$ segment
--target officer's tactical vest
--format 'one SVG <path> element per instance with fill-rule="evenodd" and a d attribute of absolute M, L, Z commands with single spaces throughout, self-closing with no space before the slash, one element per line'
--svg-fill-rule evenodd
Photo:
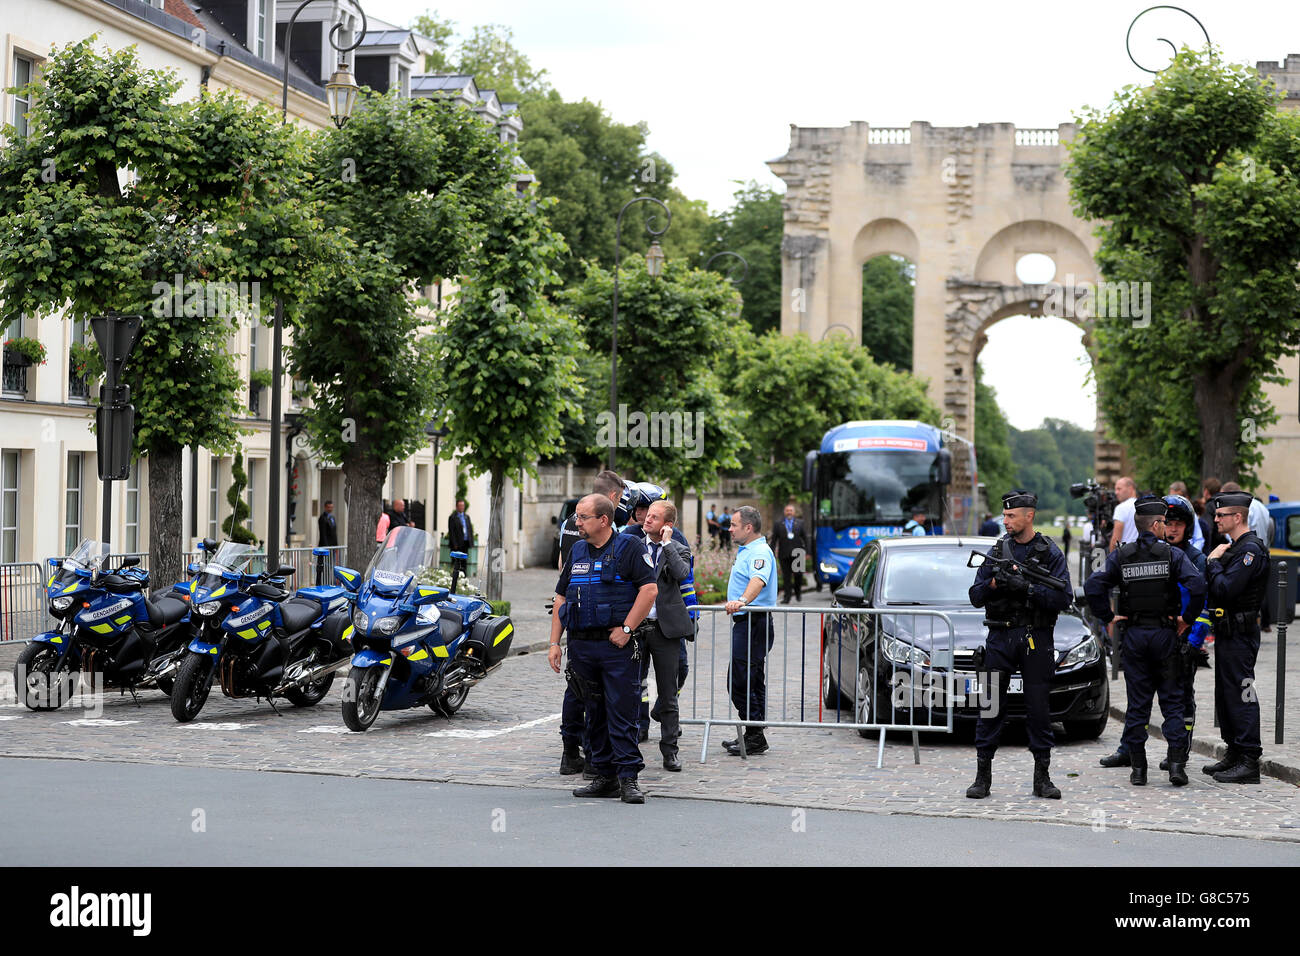
<path fill-rule="evenodd" d="M 1039 608 L 1029 604 L 1026 594 L 1007 595 L 1002 591 L 994 589 L 986 605 L 986 619 L 990 621 L 1005 622 L 1008 627 L 1053 627 L 1058 616 L 1055 610 Z M 1050 555 L 1050 547 L 1039 532 L 1029 542 L 1026 560 L 1016 562 L 1050 575 L 1051 571 L 1048 562 Z M 1005 534 L 995 542 L 990 552 L 994 558 L 1016 560 L 1009 542 L 1011 535 Z"/>
<path fill-rule="evenodd" d="M 621 558 L 626 548 L 633 545 L 636 539 L 617 533 L 612 546 L 595 558 L 586 540 L 578 540 L 571 551 L 570 578 L 561 610 L 564 615 L 562 622 L 570 631 L 606 630 L 622 624 L 634 605 L 639 589 L 637 585 L 621 577 L 618 570 Z"/>
<path fill-rule="evenodd" d="M 1118 563 L 1120 574 L 1118 613 L 1138 623 L 1163 622 L 1181 613 L 1181 600 L 1176 581 L 1172 577 L 1172 554 L 1170 545 L 1162 540 L 1146 541 L 1140 538 L 1121 546 L 1118 552 Z"/>

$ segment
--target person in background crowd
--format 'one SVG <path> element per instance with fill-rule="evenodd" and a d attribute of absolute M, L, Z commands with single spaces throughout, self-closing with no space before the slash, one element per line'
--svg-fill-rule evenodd
<path fill-rule="evenodd" d="M 718 518 L 719 526 L 719 539 L 721 547 L 726 551 L 730 553 L 732 541 L 732 516 L 727 505 L 723 504 L 723 509 Z"/>
<path fill-rule="evenodd" d="M 376 527 L 376 541 L 381 544 L 385 542 L 390 527 L 391 519 L 391 512 L 387 503 L 383 503 L 381 507 L 381 514 Z"/>
<path fill-rule="evenodd" d="M 448 540 L 449 550 L 468 554 L 474 542 L 473 524 L 466 512 L 466 503 L 462 498 L 456 501 L 456 510 L 448 517 Z M 453 571 L 458 565 L 462 574 L 467 573 L 467 561 L 452 558 Z"/>
<path fill-rule="evenodd" d="M 1116 481 L 1115 490 L 1118 503 L 1113 511 L 1114 526 L 1110 540 L 1107 544 L 1107 552 L 1113 552 L 1118 545 L 1136 540 L 1138 535 L 1134 519 L 1134 501 L 1137 496 L 1137 489 L 1133 478 L 1125 476 Z"/>
<path fill-rule="evenodd" d="M 978 532 L 979 536 L 998 537 L 1002 532 L 1001 527 L 991 513 L 985 513 L 983 520 Z"/>
<path fill-rule="evenodd" d="M 718 516 L 716 511 L 717 507 L 716 503 L 711 505 L 707 514 L 706 518 L 711 549 L 716 550 L 719 546 L 719 527 Z"/>
<path fill-rule="evenodd" d="M 1066 522 L 1062 530 L 1062 549 L 1063 555 L 1068 561 L 1070 543 L 1072 538 L 1067 517 Z"/>
<path fill-rule="evenodd" d="M 773 531 L 773 548 L 779 559 L 782 574 L 783 590 L 782 604 L 789 604 L 792 599 L 801 603 L 804 564 L 808 551 L 808 544 L 802 520 L 796 516 L 796 507 L 792 502 L 785 506 L 783 519 Z"/>
<path fill-rule="evenodd" d="M 338 546 L 337 529 L 334 511 L 334 504 L 332 500 L 325 500 L 323 510 L 318 519 L 318 547 L 333 547 Z"/>
<path fill-rule="evenodd" d="M 1226 537 L 1219 531 L 1214 521 L 1214 499 L 1219 493 L 1222 486 L 1220 481 L 1215 477 L 1208 477 L 1203 480 L 1201 500 L 1203 507 L 1202 518 L 1200 522 L 1203 539 L 1202 550 L 1208 555 L 1210 551 L 1227 541 Z"/>
<path fill-rule="evenodd" d="M 922 509 L 918 507 L 912 510 L 912 517 L 904 526 L 902 532 L 904 536 L 924 536 L 927 534 L 926 527 L 926 512 Z"/>

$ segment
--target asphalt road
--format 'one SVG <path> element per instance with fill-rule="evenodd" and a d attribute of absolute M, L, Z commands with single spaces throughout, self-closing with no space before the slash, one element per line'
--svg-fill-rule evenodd
<path fill-rule="evenodd" d="M 660 865 L 848 865 L 1293 866 L 1300 862 L 1300 848 L 1293 843 L 1138 830 L 1095 830 L 1042 823 L 869 814 L 652 796 L 644 806 L 629 806 L 615 800 L 578 800 L 554 789 L 471 785 L 85 761 L 7 758 L 0 762 L 0 815 L 18 822 L 55 798 L 61 818 L 76 822 L 77 839 L 50 839 L 47 827 L 8 825 L 0 836 L 0 856 L 10 865 L 344 865 L 493 865 L 641 864 Z"/>

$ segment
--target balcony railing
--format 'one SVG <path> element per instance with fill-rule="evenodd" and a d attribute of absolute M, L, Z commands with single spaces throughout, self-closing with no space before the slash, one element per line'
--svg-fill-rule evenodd
<path fill-rule="evenodd" d="M 11 397 L 26 397 L 27 387 L 27 377 L 28 367 L 5 363 L 3 369 L 2 392 Z"/>
<path fill-rule="evenodd" d="M 70 354 L 69 360 L 68 383 L 68 396 L 70 401 L 77 401 L 84 402 L 89 400 L 90 386 L 84 375 L 78 373 L 74 357 Z"/>

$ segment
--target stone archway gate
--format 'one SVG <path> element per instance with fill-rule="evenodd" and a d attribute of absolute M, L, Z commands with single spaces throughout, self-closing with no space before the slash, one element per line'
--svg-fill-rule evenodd
<path fill-rule="evenodd" d="M 1088 317 L 1058 306 L 1076 299 L 1042 286 L 1026 286 L 1016 277 L 1015 264 L 1024 254 L 1042 253 L 1056 261 L 1055 285 L 1084 288 L 1099 279 L 1093 257 L 1097 244 L 1090 225 L 1074 216 L 1062 164 L 1074 124 L 1048 129 L 1019 129 L 1003 122 L 972 127 L 935 127 L 919 121 L 906 128 L 878 128 L 856 121 L 843 128 L 792 128 L 789 152 L 768 164 L 786 184 L 783 274 L 782 334 L 806 333 L 815 340 L 837 334 L 861 341 L 861 268 L 866 261 L 881 254 L 901 254 L 915 265 L 913 372 L 928 380 L 930 393 L 958 435 L 973 440 L 975 362 L 989 326 L 1010 315 L 1057 315 L 1084 327 L 1087 346 Z M 1110 483 L 1120 474 L 1122 449 L 1106 438 L 1102 421 L 1097 421 L 1096 476 Z"/>

